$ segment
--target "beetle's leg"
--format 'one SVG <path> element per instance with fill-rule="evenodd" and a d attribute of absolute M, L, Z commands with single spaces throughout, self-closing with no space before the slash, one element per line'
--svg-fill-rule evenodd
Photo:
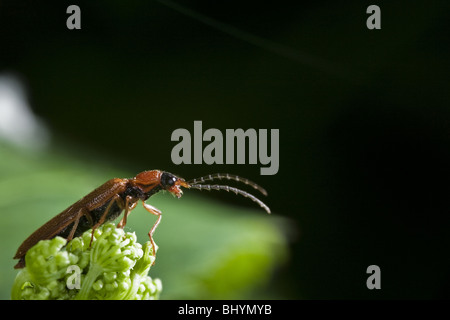
<path fill-rule="evenodd" d="M 127 218 L 131 211 L 136 207 L 137 203 L 137 201 L 132 202 L 134 201 L 133 200 L 132 196 L 128 195 L 126 198 L 125 207 L 125 211 L 124 216 L 120 222 L 118 223 L 117 227 L 123 229 L 127 222 Z M 131 202 L 131 206 L 130 204 Z"/>
<path fill-rule="evenodd" d="M 158 217 L 157 220 L 148 234 L 151 242 L 153 251 L 153 255 L 156 256 L 156 245 L 153 239 L 153 234 L 155 230 L 159 224 L 161 219 L 162 213 L 160 210 L 144 202 L 142 202 L 145 209 L 149 212 L 157 216 Z"/>
<path fill-rule="evenodd" d="M 97 223 L 92 227 L 92 231 L 90 245 L 91 246 L 93 239 L 95 230 L 105 222 L 106 217 L 114 202 L 118 202 L 117 203 L 120 208 L 123 208 L 123 202 L 119 195 L 117 194 L 115 194 L 109 203 L 101 217 Z"/>
<path fill-rule="evenodd" d="M 91 213 L 87 210 L 84 210 L 84 214 L 87 219 L 90 226 L 92 227 L 94 224 Z"/>
<path fill-rule="evenodd" d="M 79 223 L 80 218 L 84 215 L 85 215 L 92 220 L 92 219 L 89 213 L 86 209 L 87 208 L 83 208 L 79 210 L 70 233 L 67 238 L 67 242 L 71 241 L 73 238 Z"/>

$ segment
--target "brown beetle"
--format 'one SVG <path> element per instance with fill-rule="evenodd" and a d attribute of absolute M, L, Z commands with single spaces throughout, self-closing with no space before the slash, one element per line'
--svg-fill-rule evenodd
<path fill-rule="evenodd" d="M 270 213 L 268 206 L 251 194 L 236 188 L 225 185 L 218 185 L 200 184 L 206 181 L 218 179 L 224 179 L 233 180 L 247 184 L 267 195 L 266 191 L 255 183 L 235 175 L 225 174 L 214 174 L 194 179 L 188 182 L 170 173 L 158 170 L 143 171 L 131 179 L 123 179 L 115 178 L 108 181 L 72 205 L 39 228 L 24 241 L 15 254 L 14 259 L 20 259 L 14 268 L 23 268 L 25 264 L 25 256 L 28 250 L 41 240 L 51 239 L 57 236 L 63 237 L 69 241 L 92 228 L 92 238 L 95 229 L 106 222 L 113 221 L 125 210 L 124 215 L 117 227 L 123 228 L 126 224 L 128 215 L 136 206 L 140 199 L 145 209 L 158 217 L 148 234 L 155 254 L 155 243 L 153 239 L 153 234 L 161 219 L 161 211 L 144 202 L 154 194 L 162 190 L 167 190 L 178 198 L 182 196 L 181 187 L 203 190 L 225 190 L 247 197 L 256 202 L 265 210 Z"/>

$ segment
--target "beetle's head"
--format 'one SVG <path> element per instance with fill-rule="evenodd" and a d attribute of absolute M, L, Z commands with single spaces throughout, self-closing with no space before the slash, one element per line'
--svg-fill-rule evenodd
<path fill-rule="evenodd" d="M 170 173 L 166 172 L 162 172 L 161 176 L 160 177 L 160 184 L 162 188 L 163 189 L 168 191 L 174 195 L 178 198 L 180 198 L 181 197 L 183 193 L 180 187 L 190 188 L 188 187 L 190 187 L 188 183 L 183 179 L 176 176 Z"/>

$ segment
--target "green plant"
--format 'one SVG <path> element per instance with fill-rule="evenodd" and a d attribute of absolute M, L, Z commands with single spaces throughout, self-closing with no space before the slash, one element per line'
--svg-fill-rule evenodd
<path fill-rule="evenodd" d="M 150 242 L 146 242 L 143 246 L 138 243 L 134 233 L 125 232 L 110 222 L 96 229 L 91 243 L 92 230 L 85 232 L 82 236 L 75 238 L 68 243 L 65 239 L 58 237 L 48 240 L 43 240 L 30 249 L 25 257 L 26 267 L 19 271 L 14 282 L 11 295 L 12 299 L 40 300 L 59 299 L 72 299 L 125 300 L 157 299 L 162 289 L 161 282 L 158 278 L 154 280 L 147 275 L 155 259 Z"/>

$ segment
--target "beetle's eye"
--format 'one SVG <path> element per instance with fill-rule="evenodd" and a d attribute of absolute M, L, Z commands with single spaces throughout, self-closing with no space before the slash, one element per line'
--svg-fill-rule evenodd
<path fill-rule="evenodd" d="M 177 179 L 171 174 L 164 172 L 161 176 L 161 183 L 164 188 L 168 188 L 173 186 L 175 183 Z"/>

